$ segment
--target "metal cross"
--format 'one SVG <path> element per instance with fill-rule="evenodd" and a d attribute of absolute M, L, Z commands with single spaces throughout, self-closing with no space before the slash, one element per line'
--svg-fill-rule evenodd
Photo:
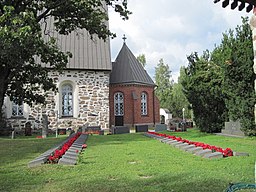
<path fill-rule="evenodd" d="M 125 44 L 126 39 L 127 39 L 124 33 L 122 40 L 123 38 Z"/>

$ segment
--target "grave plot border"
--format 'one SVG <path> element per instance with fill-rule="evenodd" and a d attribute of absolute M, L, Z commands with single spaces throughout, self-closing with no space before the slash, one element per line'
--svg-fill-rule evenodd
<path fill-rule="evenodd" d="M 53 154 L 55 150 L 59 149 L 67 142 L 73 137 L 77 134 L 75 133 L 73 133 L 63 141 L 60 143 L 56 145 L 52 148 L 43 153 L 39 156 L 34 159 L 28 163 L 28 167 L 30 168 L 42 165 L 43 164 L 47 163 L 48 160 L 51 155 L 52 154 Z M 75 149 L 77 151 L 74 151 L 78 154 L 80 153 L 83 147 L 82 146 L 86 141 L 88 138 L 88 134 L 81 134 L 76 140 L 70 147 L 66 152 L 68 151 L 70 152 Z M 71 164 L 76 164 L 77 156 L 74 162 L 73 160 L 72 163 L 68 163 Z M 58 163 L 61 164 L 66 164 L 64 163 Z M 65 155 L 64 153 L 63 157 Z"/>
<path fill-rule="evenodd" d="M 154 132 L 148 132 L 143 134 L 145 135 L 145 136 L 156 139 L 163 143 L 166 143 L 180 149 L 198 156 L 200 156 L 204 158 L 211 159 L 223 158 L 224 157 L 233 156 L 237 153 L 233 152 L 230 148 L 228 148 L 224 150 L 222 148 L 214 146 L 211 146 L 207 144 L 197 142 L 193 142 L 183 139 L 180 137 L 170 136 L 170 135 Z"/>

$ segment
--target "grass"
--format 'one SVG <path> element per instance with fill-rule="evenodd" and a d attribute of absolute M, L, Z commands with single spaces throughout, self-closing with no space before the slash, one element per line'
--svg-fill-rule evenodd
<path fill-rule="evenodd" d="M 255 183 L 254 170 L 256 155 L 256 138 L 235 138 L 212 135 L 200 133 L 196 130 L 189 130 L 188 132 L 182 133 L 172 133 L 168 132 L 168 134 L 177 135 L 193 141 L 199 141 L 225 148 L 229 147 L 235 151 L 243 152 L 247 152 L 251 155 L 248 157 L 232 157 L 215 160 L 204 159 L 190 154 L 153 139 L 148 138 L 140 134 L 107 135 L 103 136 L 90 136 L 87 142 L 88 148 L 80 155 L 78 165 L 73 166 L 53 165 L 45 165 L 31 169 L 27 168 L 27 163 L 65 138 L 59 138 L 38 139 L 32 138 L 18 138 L 14 140 L 6 138 L 0 138 L 0 154 L 1 158 L 0 165 L 0 191 L 50 191 L 54 192 L 63 191 L 82 191 L 105 192 L 120 191 L 124 192 L 129 191 L 133 192 L 140 191 L 190 191 L 195 192 L 212 191 L 216 192 L 223 191 L 228 187 L 229 183 Z"/>

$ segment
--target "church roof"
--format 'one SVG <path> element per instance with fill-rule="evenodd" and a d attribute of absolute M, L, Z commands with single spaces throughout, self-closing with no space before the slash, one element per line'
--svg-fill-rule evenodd
<path fill-rule="evenodd" d="M 110 75 L 110 84 L 118 84 L 122 83 L 123 84 L 141 84 L 155 86 L 155 84 L 142 65 L 136 58 L 131 51 L 127 46 L 125 42 L 124 43 L 116 59 L 113 63 L 112 71 Z"/>
<path fill-rule="evenodd" d="M 110 52 L 110 44 L 108 38 L 104 43 L 104 40 L 100 39 L 95 35 L 94 35 L 92 40 L 87 30 L 84 30 L 81 29 L 68 35 L 61 35 L 54 30 L 53 18 L 49 18 L 47 22 L 46 29 L 45 31 L 49 34 L 44 36 L 45 40 L 48 41 L 50 37 L 54 37 L 57 39 L 57 43 L 60 49 L 64 52 L 68 51 L 72 53 L 72 58 L 69 59 L 67 66 L 68 69 L 102 70 L 111 70 L 112 68 Z"/>

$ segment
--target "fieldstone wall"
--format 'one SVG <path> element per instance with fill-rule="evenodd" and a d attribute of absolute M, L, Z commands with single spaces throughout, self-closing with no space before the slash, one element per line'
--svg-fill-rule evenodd
<path fill-rule="evenodd" d="M 29 121 L 32 123 L 32 128 L 42 128 L 43 124 L 44 124 L 42 116 L 44 114 L 48 115 L 49 126 L 48 124 L 49 129 L 62 128 L 69 128 L 76 129 L 83 125 L 87 124 L 91 126 L 99 125 L 103 128 L 109 128 L 109 71 L 95 71 L 73 70 L 67 70 L 60 74 L 57 72 L 52 72 L 49 74 L 53 79 L 59 89 L 60 90 L 61 86 L 66 83 L 70 83 L 73 87 L 73 117 L 62 117 L 61 110 L 61 95 L 60 91 L 58 93 L 52 92 L 47 92 L 46 103 L 45 105 L 33 105 L 29 110 L 29 118 L 22 119 L 22 124 Z M 13 119 L 9 119 L 9 122 L 11 122 L 13 127 L 17 127 L 14 122 L 19 122 L 19 127 L 21 127 L 20 124 L 21 122 Z"/>

